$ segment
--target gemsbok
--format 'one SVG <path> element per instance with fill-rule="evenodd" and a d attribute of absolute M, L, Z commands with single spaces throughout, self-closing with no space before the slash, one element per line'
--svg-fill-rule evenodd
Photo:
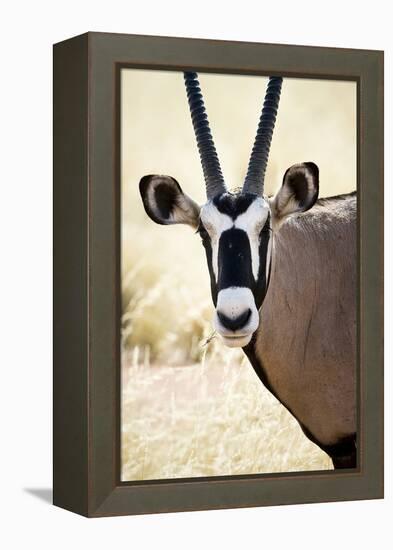
<path fill-rule="evenodd" d="M 147 175 L 140 180 L 140 191 L 145 210 L 152 220 L 159 224 L 187 224 L 197 230 L 205 249 L 211 282 L 211 293 L 215 308 L 213 325 L 225 344 L 231 347 L 242 347 L 261 381 L 297 420 L 306 436 L 330 456 L 335 468 L 355 468 L 357 463 L 356 435 L 356 193 L 319 199 L 319 169 L 313 162 L 306 162 L 292 166 L 285 172 L 281 187 L 273 198 L 264 196 L 264 178 L 281 91 L 282 78 L 270 77 L 245 181 L 241 191 L 233 192 L 227 191 L 209 126 L 197 74 L 188 71 L 184 76 L 191 115 L 206 184 L 207 202 L 200 206 L 187 196 L 173 177 L 161 175 Z"/>

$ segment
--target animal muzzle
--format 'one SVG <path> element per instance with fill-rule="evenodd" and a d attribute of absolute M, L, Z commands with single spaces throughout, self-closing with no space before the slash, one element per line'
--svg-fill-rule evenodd
<path fill-rule="evenodd" d="M 217 305 L 213 323 L 216 331 L 222 337 L 224 344 L 230 347 L 244 347 L 250 342 L 252 335 L 258 327 L 259 321 L 259 315 L 255 304 L 254 297 L 250 289 L 246 287 L 231 287 L 219 291 L 217 301 Z"/>

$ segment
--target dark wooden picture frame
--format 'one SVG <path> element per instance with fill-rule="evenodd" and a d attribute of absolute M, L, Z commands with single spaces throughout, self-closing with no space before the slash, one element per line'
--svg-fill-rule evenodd
<path fill-rule="evenodd" d="M 383 52 L 373 51 L 94 33 L 88 33 L 54 45 L 54 456 L 54 504 L 88 517 L 194 510 L 379 498 L 383 498 Z M 170 70 L 350 80 L 357 82 L 357 115 L 358 263 L 358 355 L 359 467 L 353 470 L 273 474 L 133 482 L 120 482 L 120 106 L 120 72 L 123 67 Z"/>

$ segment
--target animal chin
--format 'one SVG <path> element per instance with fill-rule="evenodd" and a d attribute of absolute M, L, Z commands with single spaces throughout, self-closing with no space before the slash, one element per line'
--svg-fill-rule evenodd
<path fill-rule="evenodd" d="M 224 344 L 228 347 L 232 348 L 239 347 L 243 347 L 247 345 L 250 341 L 252 337 L 252 333 L 248 335 L 234 336 L 225 336 L 221 335 Z"/>

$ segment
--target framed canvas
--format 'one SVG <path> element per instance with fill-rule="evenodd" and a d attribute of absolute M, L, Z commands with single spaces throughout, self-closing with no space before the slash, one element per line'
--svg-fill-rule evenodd
<path fill-rule="evenodd" d="M 54 504 L 88 517 L 383 498 L 383 52 L 373 51 L 97 33 L 88 33 L 54 45 Z"/>

